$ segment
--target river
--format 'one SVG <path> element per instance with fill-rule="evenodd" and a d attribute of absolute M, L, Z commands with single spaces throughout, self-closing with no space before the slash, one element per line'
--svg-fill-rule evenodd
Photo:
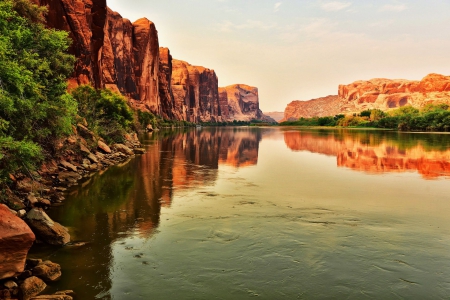
<path fill-rule="evenodd" d="M 36 247 L 31 254 L 62 264 L 63 277 L 48 290 L 74 289 L 80 299 L 424 299 L 449 299 L 450 288 L 450 134 L 404 133 L 369 130 L 268 128 L 236 128 L 207 128 L 149 134 L 141 138 L 148 152 L 121 165 L 96 174 L 71 191 L 63 205 L 50 210 L 51 217 L 69 228 L 73 241 L 85 243 L 59 248 Z"/>

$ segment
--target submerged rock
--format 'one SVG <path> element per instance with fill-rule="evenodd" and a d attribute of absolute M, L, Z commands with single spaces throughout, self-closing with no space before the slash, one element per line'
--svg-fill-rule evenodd
<path fill-rule="evenodd" d="M 15 276 L 24 271 L 25 263 L 27 254 L 35 239 L 35 236 L 31 230 L 23 220 L 13 215 L 5 205 L 0 205 L 0 279 L 8 278 Z"/>
<path fill-rule="evenodd" d="M 27 213 L 26 220 L 28 224 L 40 239 L 49 244 L 54 245 L 64 245 L 70 242 L 70 236 L 67 229 L 60 224 L 52 220 L 42 209 L 34 208 Z"/>

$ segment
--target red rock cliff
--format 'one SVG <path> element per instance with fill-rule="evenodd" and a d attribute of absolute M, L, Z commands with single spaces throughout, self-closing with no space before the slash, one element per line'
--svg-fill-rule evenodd
<path fill-rule="evenodd" d="M 429 74 L 420 81 L 415 81 L 399 79 L 395 80 L 378 78 L 365 81 L 357 81 L 348 85 L 340 85 L 338 89 L 338 95 L 306 101 L 294 101 L 289 104 L 286 109 L 283 121 L 291 119 L 297 119 L 301 117 L 330 116 L 343 113 L 348 113 L 359 112 L 364 110 L 377 108 L 385 111 L 407 105 L 420 108 L 430 103 L 446 103 L 450 104 L 450 76 L 446 76 L 437 74 Z"/>
<path fill-rule="evenodd" d="M 193 66 L 184 61 L 174 59 L 172 62 L 172 78 L 171 82 L 175 109 L 182 117 L 182 119 L 192 122 L 215 122 L 222 121 L 219 101 L 218 84 L 218 79 L 214 71 L 210 69 L 198 66 Z"/>
<path fill-rule="evenodd" d="M 221 102 L 224 107 L 225 99 L 227 99 L 228 105 L 228 110 L 226 118 L 223 120 L 230 121 L 236 120 L 245 121 L 249 121 L 253 119 L 261 120 L 264 116 L 259 107 L 259 101 L 258 88 L 242 84 L 237 84 L 224 87 L 219 89 L 219 93 L 221 96 Z"/>
<path fill-rule="evenodd" d="M 191 65 L 185 61 L 173 60 L 167 48 L 159 48 L 158 33 L 154 23 L 144 18 L 138 20 L 133 23 L 106 7 L 106 0 L 33 0 L 38 4 L 48 6 L 47 27 L 68 31 L 73 43 L 69 51 L 77 57 L 74 74 L 69 81 L 71 86 L 90 83 L 98 88 L 108 88 L 121 93 L 127 97 L 134 108 L 153 112 L 167 119 L 182 120 L 193 122 L 213 122 L 239 120 L 261 119 L 264 115 L 259 109 L 258 92 L 256 88 L 240 85 L 225 88 L 219 96 L 218 79 L 214 70 Z"/>

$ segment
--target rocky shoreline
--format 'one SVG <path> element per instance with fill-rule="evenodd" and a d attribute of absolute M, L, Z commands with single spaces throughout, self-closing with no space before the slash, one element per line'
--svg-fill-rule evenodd
<path fill-rule="evenodd" d="M 70 244 L 70 234 L 66 228 L 53 220 L 44 212 L 54 206 L 61 205 L 65 199 L 64 193 L 69 187 L 77 185 L 81 180 L 109 167 L 125 162 L 136 155 L 145 153 L 135 133 L 126 135 L 123 143 L 109 145 L 87 128 L 87 124 L 77 124 L 73 129 L 73 134 L 64 140 L 55 141 L 55 145 L 58 155 L 47 160 L 39 170 L 25 174 L 10 175 L 12 184 L 3 192 L 3 204 L 0 204 L 0 299 L 55 299 L 68 300 L 73 299 L 74 293 L 70 291 L 59 292 L 53 295 L 45 295 L 37 296 L 45 290 L 47 283 L 57 280 L 61 275 L 59 264 L 48 261 L 27 259 L 27 254 L 32 245 L 37 242 L 57 246 L 62 246 Z"/>

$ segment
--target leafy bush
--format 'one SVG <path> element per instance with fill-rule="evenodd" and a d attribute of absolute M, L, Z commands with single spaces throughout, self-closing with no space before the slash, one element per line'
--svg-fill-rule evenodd
<path fill-rule="evenodd" d="M 45 9 L 32 4 L 26 0 L 1 0 L 0 5 L 0 165 L 1 169 L 0 182 L 4 182 L 8 172 L 12 173 L 26 168 L 31 169 L 35 168 L 46 153 L 52 154 L 55 150 L 52 145 L 56 138 L 71 132 L 71 125 L 75 117 L 77 105 L 73 98 L 65 92 L 67 88 L 66 79 L 73 72 L 74 57 L 65 53 L 71 42 L 66 32 L 48 29 L 41 23 Z"/>
<path fill-rule="evenodd" d="M 125 134 L 132 124 L 133 118 L 133 112 L 122 95 L 115 93 L 108 89 L 97 90 L 89 85 L 82 85 L 72 90 L 72 96 L 78 103 L 78 113 L 80 117 L 85 118 L 92 130 L 100 136 L 109 142 L 122 142 Z"/>

